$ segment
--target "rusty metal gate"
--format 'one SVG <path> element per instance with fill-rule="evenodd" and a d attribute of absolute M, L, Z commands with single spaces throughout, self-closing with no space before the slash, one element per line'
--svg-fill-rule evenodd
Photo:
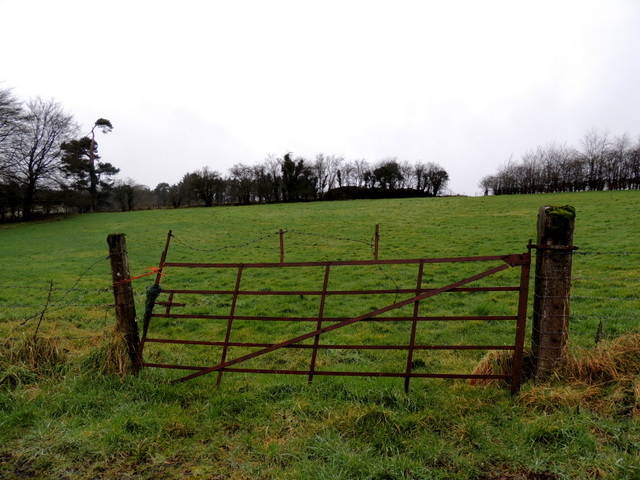
<path fill-rule="evenodd" d="M 366 376 L 403 378 L 406 391 L 412 378 L 486 379 L 509 380 L 512 392 L 518 392 L 521 383 L 530 265 L 530 253 L 493 256 L 380 260 L 263 263 L 195 263 L 166 261 L 172 235 L 170 231 L 157 273 L 155 287 L 157 295 L 163 295 L 162 300 L 148 302 L 144 320 L 140 354 L 140 366 L 192 371 L 187 375 L 172 381 L 179 382 L 216 372 L 218 385 L 224 373 L 259 373 L 305 375 L 310 383 L 315 376 Z M 513 352 L 511 374 L 484 374 L 429 372 L 416 371 L 415 353 L 436 350 L 464 351 L 475 350 L 504 350 Z M 426 344 L 416 341 L 419 325 L 429 322 L 512 322 L 511 343 L 474 345 Z M 445 293 L 461 294 L 475 292 L 505 292 L 512 297 L 513 310 L 507 315 L 425 315 L 420 311 L 429 305 L 424 301 Z M 383 269 L 392 266 L 415 269 L 411 288 L 350 288 L 334 289 L 330 286 L 333 272 L 344 267 Z M 393 371 L 344 371 L 323 369 L 318 361 L 319 351 L 369 350 L 402 352 L 402 363 Z M 368 322 L 398 322 L 405 326 L 402 330 L 405 340 L 400 344 L 372 344 L 332 343 L 329 334 L 353 325 Z M 216 358 L 205 365 L 190 365 L 147 361 L 143 360 L 143 348 L 151 343 L 213 347 L 218 350 Z M 281 272 L 302 269 L 301 278 L 305 278 L 312 269 L 319 270 L 319 285 L 314 289 L 286 288 L 274 290 L 267 285 L 242 287 L 248 271 L 261 272 L 266 269 L 277 269 Z M 246 340 L 246 330 L 242 337 L 235 338 L 237 322 L 280 326 L 283 322 L 312 326 L 302 333 L 298 331 L 287 338 L 268 343 Z M 287 297 L 298 301 L 316 299 L 314 313 L 303 316 L 285 312 L 246 315 L 240 302 L 258 304 L 268 297 Z M 157 322 L 210 322 L 218 327 L 218 338 L 190 339 L 160 338 Z M 208 270 L 233 272 L 227 278 L 227 288 L 160 287 L 163 276 L 168 275 L 164 285 L 175 280 L 173 273 L 183 269 L 194 272 L 181 279 L 186 285 L 193 276 Z M 425 267 L 442 264 L 448 269 L 457 264 L 481 265 L 478 272 L 439 286 L 425 286 Z M 363 296 L 393 299 L 383 306 L 375 306 L 366 312 L 344 316 L 327 315 L 330 299 L 342 298 L 347 311 L 350 297 Z M 259 368 L 246 364 L 251 360 L 289 349 L 308 350 L 305 364 L 289 368 Z M 469 285 L 515 267 L 521 268 L 517 284 L 473 286 Z M 187 312 L 179 310 L 190 305 L 182 298 L 197 298 L 207 298 L 203 305 L 217 305 L 217 312 Z M 230 359 L 231 348 L 243 353 Z M 216 284 L 215 279 L 207 279 L 208 284 Z M 220 305 L 227 311 L 219 312 Z"/>

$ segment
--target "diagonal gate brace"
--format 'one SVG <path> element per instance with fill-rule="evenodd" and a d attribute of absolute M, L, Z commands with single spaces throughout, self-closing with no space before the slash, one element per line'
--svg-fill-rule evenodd
<path fill-rule="evenodd" d="M 505 264 L 493 268 L 442 287 L 387 306 L 359 316 L 347 319 L 332 325 L 320 328 L 302 335 L 243 356 L 224 362 L 212 367 L 208 367 L 186 376 L 172 381 L 172 383 L 182 382 L 188 380 L 210 373 L 222 370 L 226 368 L 269 353 L 276 350 L 289 346 L 330 331 L 345 327 L 360 321 L 365 320 L 425 299 L 451 290 L 494 274 L 509 268 L 514 262 L 512 257 L 504 257 Z"/>

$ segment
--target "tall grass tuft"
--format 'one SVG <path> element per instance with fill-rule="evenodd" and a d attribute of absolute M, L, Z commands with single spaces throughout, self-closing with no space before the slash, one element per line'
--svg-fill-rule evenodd
<path fill-rule="evenodd" d="M 490 350 L 478 363 L 471 374 L 476 375 L 512 375 L 513 369 L 513 352 L 505 350 Z M 485 386 L 501 386 L 506 387 L 510 385 L 511 380 L 491 379 L 469 379 L 468 383 L 472 385 Z M 533 361 L 532 355 L 530 349 L 524 349 L 523 354 L 523 376 L 525 380 L 531 377 Z"/>
<path fill-rule="evenodd" d="M 45 373 L 51 373 L 58 369 L 60 365 L 64 364 L 66 360 L 66 356 L 62 348 L 60 348 L 58 338 L 52 337 L 41 338 L 39 337 L 31 336 L 18 339 L 6 339 L 0 347 L 4 356 L 10 364 L 24 364 L 29 367 L 38 372 Z"/>
<path fill-rule="evenodd" d="M 599 342 L 593 350 L 581 349 L 574 349 L 568 357 L 561 374 L 568 380 L 574 382 L 583 382 L 589 384 L 597 384 L 611 382 L 631 381 L 640 374 L 640 333 L 630 333 L 608 342 Z"/>
<path fill-rule="evenodd" d="M 37 382 L 39 378 L 55 378 L 64 372 L 67 363 L 66 354 L 59 344 L 58 338 L 54 337 L 41 338 L 32 336 L 16 339 L 12 338 L 6 339 L 0 344 L 0 386 L 12 388 L 22 385 L 28 385 Z"/>
<path fill-rule="evenodd" d="M 552 381 L 544 384 L 530 386 L 520 397 L 523 402 L 532 407 L 545 410 L 554 409 L 559 406 L 578 409 L 585 408 L 600 414 L 612 416 L 640 416 L 640 334 L 630 333 L 611 341 L 598 343 L 593 349 L 581 349 L 575 347 L 571 349 L 566 361 Z"/>
<path fill-rule="evenodd" d="M 86 372 L 101 374 L 116 375 L 122 377 L 132 373 L 133 367 L 129 358 L 125 335 L 114 328 L 110 336 L 102 344 L 91 351 L 84 359 L 81 365 L 81 369 Z"/>

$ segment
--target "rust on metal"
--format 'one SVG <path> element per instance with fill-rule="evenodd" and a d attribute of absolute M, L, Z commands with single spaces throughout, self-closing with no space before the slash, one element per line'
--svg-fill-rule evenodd
<path fill-rule="evenodd" d="M 513 360 L 512 375 L 511 391 L 514 395 L 519 390 L 523 371 L 523 357 L 526 323 L 527 301 L 528 297 L 530 272 L 530 254 L 525 255 L 529 261 L 526 263 L 521 264 L 520 289 L 519 294 L 514 356 Z"/>
<path fill-rule="evenodd" d="M 194 340 L 167 338 L 144 338 L 143 342 L 180 345 L 196 345 L 221 348 L 222 352 L 216 365 L 177 365 L 153 362 L 142 362 L 141 366 L 182 370 L 190 373 L 173 381 L 180 382 L 218 371 L 217 384 L 221 381 L 223 373 L 260 373 L 306 375 L 310 383 L 315 376 L 362 376 L 402 378 L 407 392 L 411 378 L 489 379 L 510 380 L 512 393 L 520 388 L 523 366 L 523 355 L 531 257 L 529 253 L 507 255 L 467 257 L 307 262 L 289 262 L 271 263 L 199 263 L 166 261 L 171 235 L 169 231 L 159 268 L 237 269 L 234 289 L 192 289 L 170 288 L 161 292 L 169 298 L 156 304 L 164 307 L 164 313 L 152 313 L 152 319 L 227 321 L 224 338 L 219 340 L 198 339 Z M 414 371 L 414 352 L 439 350 L 482 351 L 494 350 L 513 351 L 512 373 L 479 375 L 460 373 L 424 373 Z M 515 333 L 513 343 L 506 345 L 461 345 L 425 344 L 416 340 L 420 325 L 430 322 L 447 322 L 451 321 L 486 321 L 515 322 Z M 433 316 L 420 315 L 420 302 L 441 294 L 455 294 L 465 292 L 514 292 L 518 295 L 517 313 L 509 315 L 465 315 Z M 417 265 L 418 271 L 414 288 L 346 290 L 329 288 L 331 272 L 335 266 L 364 266 Z M 372 371 L 331 371 L 319 367 L 317 359 L 318 352 L 332 350 L 369 350 L 406 352 L 406 364 L 402 370 L 394 372 Z M 240 287 L 243 274 L 247 269 L 282 268 L 319 267 L 324 269 L 322 288 L 318 289 L 265 291 L 259 290 L 244 290 Z M 323 335 L 359 322 L 410 322 L 407 344 L 335 344 L 322 342 Z M 257 315 L 241 315 L 238 308 L 240 297 L 253 297 L 257 300 L 266 296 L 306 296 L 320 298 L 316 313 L 309 316 Z M 275 343 L 234 340 L 234 323 L 239 320 L 258 322 L 311 322 L 316 324 L 309 331 Z M 380 308 L 351 317 L 325 316 L 328 297 L 351 295 L 396 295 L 396 300 Z M 429 264 L 462 263 L 469 262 L 500 262 L 489 268 L 438 288 L 423 286 L 425 266 Z M 306 368 L 269 369 L 265 368 L 247 368 L 241 364 L 281 349 L 298 349 L 310 351 L 310 358 Z M 232 297 L 228 314 L 180 313 L 181 308 L 189 306 L 184 295 L 226 295 Z M 513 267 L 520 267 L 519 285 L 489 287 L 469 286 L 474 282 Z M 412 315 L 393 315 L 394 311 L 413 304 Z M 243 349 L 245 353 L 230 359 L 229 352 L 231 347 Z M 402 294 L 409 297 L 397 300 Z"/>
<path fill-rule="evenodd" d="M 330 270 L 331 265 L 327 264 L 325 268 L 321 298 L 318 317 L 316 326 L 316 330 L 320 330 L 322 327 L 323 320 L 326 301 Z M 319 334 L 314 337 L 313 351 L 309 371 L 308 383 L 312 382 L 316 367 L 317 354 L 319 346 L 320 336 Z"/>
<path fill-rule="evenodd" d="M 413 361 L 413 353 L 415 349 L 415 341 L 417 330 L 419 311 L 419 301 L 414 302 L 413 316 L 410 335 L 409 347 L 405 372 L 406 374 L 404 388 L 407 394 L 409 390 L 410 374 L 412 369 Z M 416 296 L 420 294 L 422 289 L 422 283 L 424 271 L 424 262 L 420 262 L 419 265 L 417 280 L 417 284 L 415 292 Z"/>
<path fill-rule="evenodd" d="M 423 263 L 427 264 L 440 263 L 472 262 L 495 261 L 493 260 L 517 262 L 519 260 L 524 261 L 525 254 L 516 254 L 514 255 L 482 256 L 460 257 L 436 258 L 399 259 L 391 260 L 373 260 L 327 261 L 268 263 L 203 263 L 181 262 L 168 262 L 164 263 L 164 267 L 205 268 L 237 268 L 242 265 L 247 268 L 271 268 L 294 267 L 322 267 L 329 263 L 334 266 L 388 265 L 416 264 Z"/>
<path fill-rule="evenodd" d="M 289 296 L 310 295 L 308 296 L 330 295 L 336 295 L 340 296 L 369 294 L 373 295 L 392 294 L 415 293 L 416 289 L 374 289 L 368 290 L 329 290 L 326 292 L 315 290 L 310 290 L 306 291 L 300 290 L 275 291 L 269 290 L 249 290 L 237 292 L 239 295 L 254 296 L 271 296 L 276 295 Z M 164 289 L 164 293 L 207 295 L 233 295 L 235 290 L 213 290 L 191 289 Z M 512 291 L 519 291 L 519 287 L 515 286 L 511 287 L 464 287 L 452 289 L 449 292 L 479 292 Z M 421 289 L 419 293 L 429 292 L 436 289 Z"/>
<path fill-rule="evenodd" d="M 227 327 L 222 353 L 221 359 L 221 363 L 225 363 L 229 344 L 233 321 L 237 304 L 238 294 L 240 289 L 241 277 L 242 279 L 243 266 L 241 265 L 238 269 L 236 280 L 235 288 L 233 294 L 232 301 Z M 217 385 L 219 385 L 221 381 L 222 377 L 222 371 L 218 372 Z"/>
<path fill-rule="evenodd" d="M 475 321 L 488 320 L 518 320 L 518 315 L 489 315 L 485 316 L 435 316 L 403 317 L 399 316 L 395 317 L 391 316 L 372 319 L 365 319 L 361 322 L 373 321 L 378 322 L 392 322 L 411 321 L 415 320 L 419 322 L 432 321 L 452 321 L 471 320 Z M 305 322 L 316 322 L 319 317 L 292 317 L 250 316 L 234 315 L 235 320 L 270 321 Z M 229 316 L 225 315 L 190 314 L 154 314 L 153 318 L 194 319 L 227 320 Z M 329 322 L 336 322 L 344 320 L 344 317 L 326 317 L 322 321 Z"/>

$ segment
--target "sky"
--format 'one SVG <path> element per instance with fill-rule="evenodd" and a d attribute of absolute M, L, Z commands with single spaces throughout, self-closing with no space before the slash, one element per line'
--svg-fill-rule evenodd
<path fill-rule="evenodd" d="M 206 166 L 225 175 L 234 164 L 259 164 L 270 154 L 280 157 L 289 151 L 312 161 L 318 153 L 374 163 L 391 157 L 410 162 L 436 162 L 449 173 L 452 194 L 479 195 L 481 177 L 495 173 L 511 158 L 517 160 L 528 151 L 553 142 L 578 147 L 588 130 L 640 137 L 640 2 L 633 0 L 559 0 L 547 1 L 437 0 L 407 1 L 158 0 L 0 0 L 0 88 L 11 88 L 18 98 L 53 98 L 72 114 L 86 135 L 99 117 L 109 119 L 115 128 L 108 134 L 97 133 L 101 158 L 121 169 L 119 176 L 153 188 L 160 182 L 178 183 L 183 175 Z"/>

